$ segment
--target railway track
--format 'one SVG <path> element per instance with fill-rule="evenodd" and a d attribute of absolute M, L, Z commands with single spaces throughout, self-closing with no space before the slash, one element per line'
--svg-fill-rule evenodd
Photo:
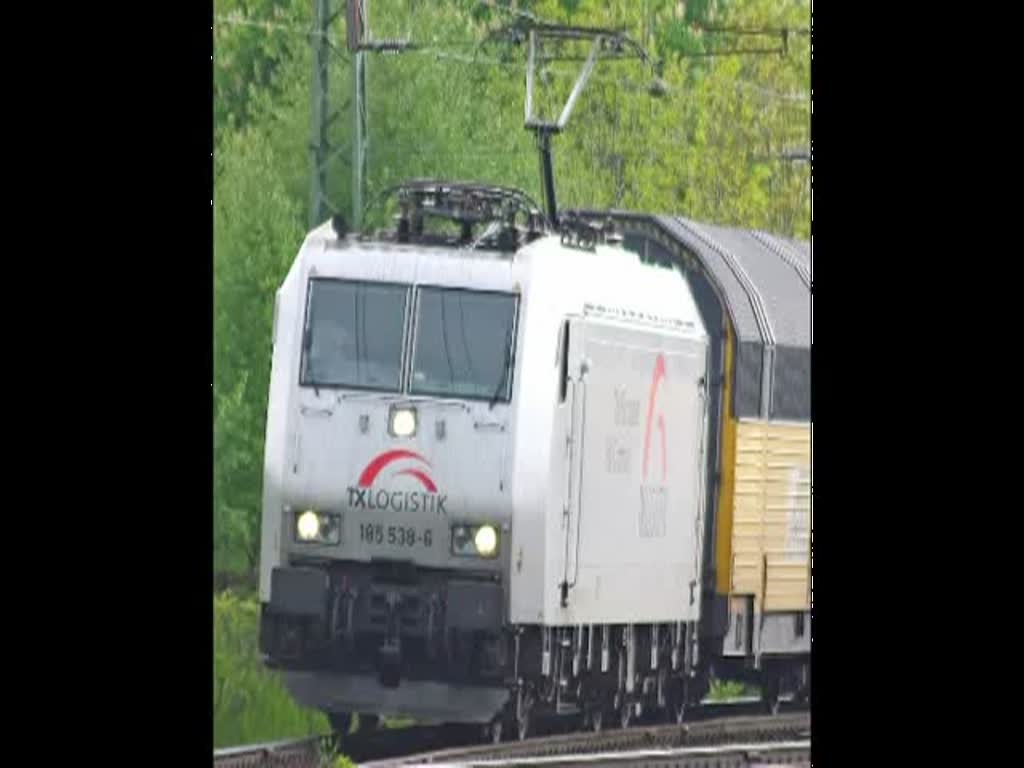
<path fill-rule="evenodd" d="M 403 764 L 409 768 L 456 768 L 554 768 L 564 766 L 606 766 L 610 768 L 726 768 L 751 768 L 771 765 L 810 766 L 810 740 L 797 741 L 651 750 L 636 750 L 617 752 L 594 752 L 576 755 L 495 760 L 462 759 L 446 762 L 412 762 Z"/>
<path fill-rule="evenodd" d="M 614 755 L 662 753 L 699 748 L 722 748 L 736 743 L 757 744 L 808 739 L 810 734 L 810 718 L 806 712 L 773 717 L 764 716 L 721 718 L 679 726 L 675 725 L 636 726 L 623 730 L 611 730 L 598 733 L 576 733 L 535 738 L 524 741 L 448 749 L 406 757 L 365 763 L 374 768 L 394 768 L 424 764 L 493 765 L 551 765 L 596 760 L 612 760 Z"/>
<path fill-rule="evenodd" d="M 682 725 L 639 725 L 624 730 L 556 735 L 498 744 L 480 744 L 481 728 L 469 726 L 425 726 L 351 734 L 339 750 L 359 764 L 380 768 L 423 765 L 447 765 L 540 766 L 573 765 L 745 766 L 757 764 L 757 760 L 779 764 L 809 763 L 810 716 L 806 711 L 769 717 L 761 716 L 712 717 Z M 215 751 L 214 763 L 217 768 L 318 768 L 329 763 L 334 737 L 322 736 L 298 740 Z"/>
<path fill-rule="evenodd" d="M 214 750 L 214 768 L 268 768 L 273 765 L 277 768 L 319 768 L 327 763 L 332 750 L 333 736 L 327 735 Z"/>

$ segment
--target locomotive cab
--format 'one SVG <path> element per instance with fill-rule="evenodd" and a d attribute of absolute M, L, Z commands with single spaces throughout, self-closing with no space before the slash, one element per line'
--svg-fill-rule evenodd
<path fill-rule="evenodd" d="M 282 669 L 296 699 L 327 710 L 377 712 L 383 699 L 396 711 L 428 718 L 465 718 L 468 711 L 497 710 L 505 696 L 507 586 L 512 510 L 510 425 L 515 401 L 524 291 L 511 254 L 501 248 L 465 248 L 463 243 L 345 235 L 325 224 L 310 234 L 278 293 L 275 307 L 273 364 L 266 439 L 260 593 L 262 607 L 260 646 L 268 664 Z"/>
<path fill-rule="evenodd" d="M 416 621 L 427 644 L 440 639 L 444 590 L 406 596 L 411 570 L 429 568 L 466 573 L 465 589 L 477 595 L 478 613 L 496 617 L 500 612 L 500 593 L 493 588 L 507 548 L 503 546 L 510 515 L 507 487 L 507 426 L 512 389 L 518 295 L 495 274 L 487 290 L 454 285 L 415 283 L 411 273 L 400 283 L 402 266 L 415 266 L 422 274 L 452 258 L 441 254 L 407 254 L 410 264 L 397 266 L 392 281 L 374 280 L 339 263 L 343 249 L 309 256 L 308 278 L 300 283 L 302 305 L 297 382 L 293 385 L 287 458 L 280 490 L 280 551 L 283 565 L 270 572 L 270 606 L 287 610 L 294 603 L 315 603 L 319 620 L 332 622 L 329 631 L 356 632 L 360 621 L 383 630 L 399 621 L 406 630 Z M 368 596 L 366 617 L 346 606 L 341 617 L 323 615 L 328 591 L 343 602 L 352 602 L 359 591 Z M 367 263 L 386 254 L 356 246 L 344 256 Z M 398 580 L 394 588 L 374 587 L 386 574 Z M 311 601 L 315 581 L 326 598 Z M 481 623 L 466 616 L 467 627 Z"/>

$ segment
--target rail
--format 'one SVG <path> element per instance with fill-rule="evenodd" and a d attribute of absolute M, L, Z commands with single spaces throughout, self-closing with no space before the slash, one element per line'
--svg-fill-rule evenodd
<path fill-rule="evenodd" d="M 636 757 L 650 754 L 701 748 L 723 748 L 734 744 L 756 742 L 761 745 L 810 738 L 810 716 L 805 712 L 772 717 L 760 716 L 716 719 L 682 725 L 635 726 L 624 730 L 611 730 L 599 733 L 577 733 L 533 738 L 525 741 L 457 748 L 368 763 L 373 768 L 394 768 L 429 764 L 440 765 L 478 765 L 489 764 L 522 765 L 533 764 L 533 760 L 549 761 L 573 758 L 573 762 L 589 762 L 597 759 L 610 760 L 612 754 L 632 754 Z"/>
<path fill-rule="evenodd" d="M 716 717 L 680 725 L 639 725 L 623 730 L 563 734 L 497 744 L 480 744 L 480 729 L 469 726 L 422 726 L 351 734 L 338 749 L 332 736 L 318 736 L 214 751 L 214 763 L 217 768 L 317 768 L 331 764 L 332 756 L 339 753 L 374 768 L 394 768 L 419 765 L 555 765 L 560 764 L 649 765 L 676 766 L 702 765 L 712 747 L 721 765 L 750 765 L 750 754 L 779 744 L 810 738 L 810 717 L 807 711 L 774 716 Z"/>
<path fill-rule="evenodd" d="M 327 735 L 226 748 L 214 750 L 214 765 L 218 768 L 268 768 L 272 765 L 276 768 L 319 768 L 324 762 L 323 758 L 330 754 L 334 738 Z"/>
<path fill-rule="evenodd" d="M 701 768 L 751 768 L 770 765 L 810 766 L 810 740 L 788 742 L 744 744 L 723 746 L 583 754 L 579 755 L 501 760 L 470 760 L 446 764 L 463 768 L 506 768 L 534 766 L 548 768 L 559 766 L 604 766 L 620 768 Z M 421 766 L 442 767 L 442 763 L 408 763 L 408 768 Z"/>

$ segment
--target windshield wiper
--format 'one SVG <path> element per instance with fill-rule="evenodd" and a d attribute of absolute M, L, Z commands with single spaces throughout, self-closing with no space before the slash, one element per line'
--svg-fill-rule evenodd
<path fill-rule="evenodd" d="M 489 404 L 489 410 L 493 410 L 494 406 L 498 400 L 506 384 L 510 367 L 513 347 L 512 331 L 511 326 L 506 335 L 506 345 L 502 376 L 492 397 Z"/>
<path fill-rule="evenodd" d="M 310 358 L 312 346 L 312 323 L 308 321 L 303 330 L 303 357 L 305 361 L 307 375 L 309 375 L 311 364 Z M 316 397 L 319 398 L 319 389 L 317 380 L 315 375 L 310 377 Z"/>

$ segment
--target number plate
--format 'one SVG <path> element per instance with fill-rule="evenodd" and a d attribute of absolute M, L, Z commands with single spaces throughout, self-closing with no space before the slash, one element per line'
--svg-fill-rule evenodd
<path fill-rule="evenodd" d="M 434 533 L 432 529 L 419 526 L 395 524 L 375 523 L 359 523 L 359 543 L 402 548 L 414 548 L 419 547 L 432 548 L 434 544 Z"/>

